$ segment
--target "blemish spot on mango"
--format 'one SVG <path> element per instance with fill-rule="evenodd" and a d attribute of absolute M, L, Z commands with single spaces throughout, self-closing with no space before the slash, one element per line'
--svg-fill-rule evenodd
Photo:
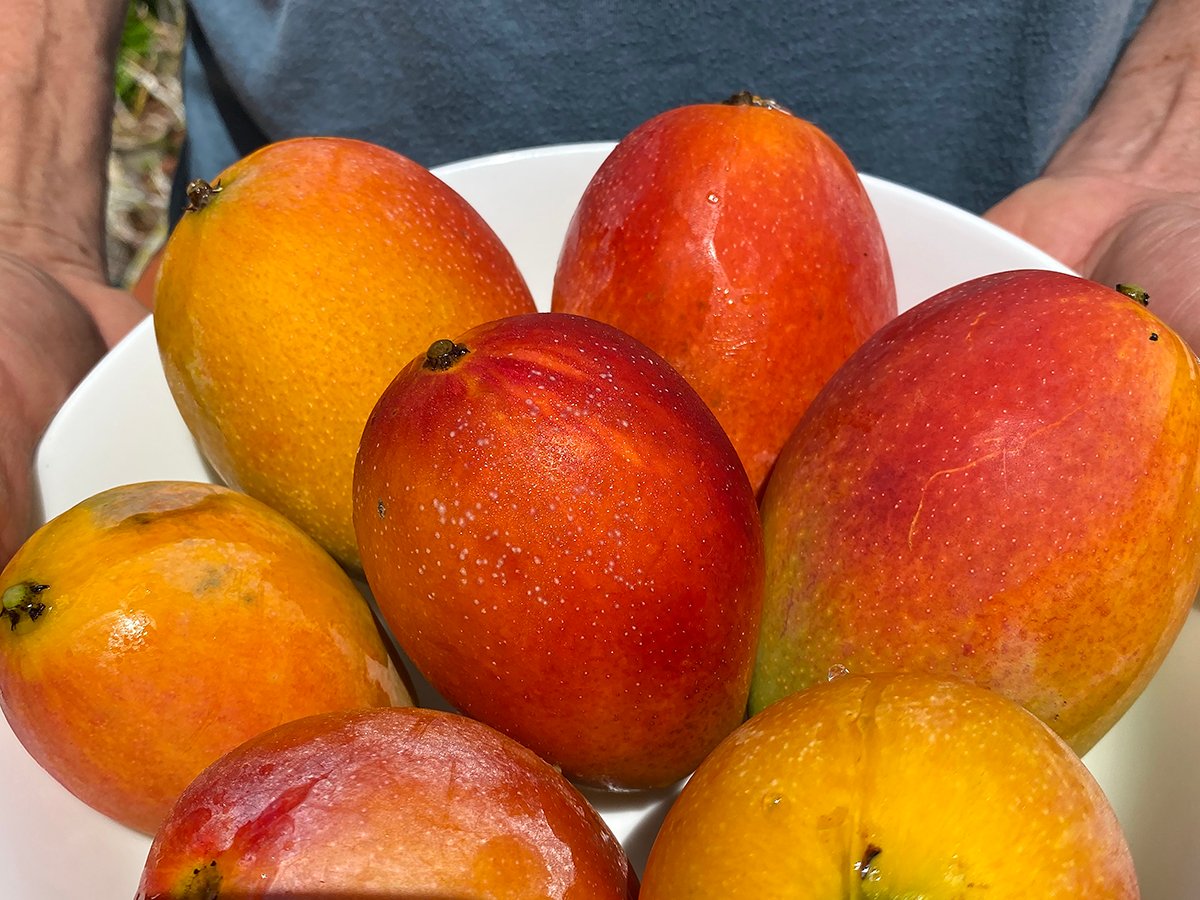
<path fill-rule="evenodd" d="M 132 528 L 143 528 L 171 519 L 189 519 L 199 512 L 220 510 L 226 502 L 212 485 L 197 483 L 164 483 L 135 492 L 122 492 L 105 498 L 103 503 L 95 505 L 91 512 L 97 528 L 127 527 Z"/>
<path fill-rule="evenodd" d="M 817 827 L 822 830 L 839 829 L 844 826 L 849 816 L 849 810 L 843 806 L 838 806 L 828 813 L 821 815 L 817 821 Z"/>
<path fill-rule="evenodd" d="M 777 792 L 771 792 L 763 796 L 762 801 L 763 810 L 769 813 L 777 809 L 782 803 L 784 799 L 783 795 Z"/>
<path fill-rule="evenodd" d="M 229 567 L 223 566 L 207 565 L 198 574 L 198 578 L 193 592 L 198 596 L 222 589 L 230 572 Z"/>
<path fill-rule="evenodd" d="M 177 900 L 217 900 L 220 896 L 220 886 L 222 878 L 215 860 L 211 860 L 208 864 L 195 867 L 181 882 L 173 896 Z"/>
<path fill-rule="evenodd" d="M 880 847 L 872 843 L 868 843 L 861 859 L 855 863 L 854 867 L 861 880 L 865 880 L 872 876 L 873 871 L 874 861 L 882 851 Z"/>
<path fill-rule="evenodd" d="M 831 666 L 827 672 L 827 680 L 830 681 L 849 675 L 850 671 L 846 665 L 838 663 Z"/>

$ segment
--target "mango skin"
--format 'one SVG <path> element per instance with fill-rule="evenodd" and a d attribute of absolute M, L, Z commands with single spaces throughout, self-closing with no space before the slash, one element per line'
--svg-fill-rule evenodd
<path fill-rule="evenodd" d="M 876 213 L 852 163 L 836 142 L 815 125 L 778 107 L 705 103 L 670 109 L 643 123 L 621 140 L 585 190 L 565 237 L 553 285 L 552 310 L 591 316 L 617 326 L 647 344 L 680 371 L 713 410 L 735 446 L 758 493 L 781 448 L 816 393 L 846 358 L 874 331 L 897 314 L 897 301 L 890 260 Z"/>
<path fill-rule="evenodd" d="M 974 279 L 929 299 L 882 328 L 831 380 L 784 449 L 761 506 L 768 566 L 763 628 L 752 690 L 752 711 L 821 680 L 837 666 L 856 674 L 911 669 L 960 678 L 992 688 L 1032 710 L 1082 754 L 1098 740 L 1140 694 L 1177 636 L 1200 583 L 1200 373 L 1194 353 L 1144 306 L 1109 288 L 1073 276 L 1044 271 L 1016 271 Z"/>
<path fill-rule="evenodd" d="M 702 763 L 671 808 L 654 843 L 644 873 L 641 900 L 758 900 L 765 897 L 955 900 L 974 896 L 998 900 L 1101 898 L 1134 900 L 1139 894 L 1132 858 L 1112 807 L 1082 762 L 1044 723 L 1004 697 L 972 685 L 919 674 L 840 676 L 783 699 L 742 725 Z"/>
<path fill-rule="evenodd" d="M 324 714 L 289 723 L 244 743 L 203 772 L 181 797 L 154 838 L 139 885 L 137 900 L 187 900 L 198 897 L 470 897 L 482 900 L 634 900 L 638 882 L 615 836 L 576 788 L 536 755 L 481 723 L 443 711 L 393 708 Z"/>
<path fill-rule="evenodd" d="M 0 619 L 0 707 L 23 746 L 49 773 L 86 804 L 133 829 L 152 834 L 181 790 L 206 766 L 245 739 L 290 719 L 337 709 L 412 703 L 411 695 L 363 596 L 336 562 L 297 527 L 258 501 L 221 486 L 186 482 L 146 482 L 101 491 L 45 524 L 20 548 L 0 575 L 0 593 L 27 582 L 47 585 L 36 597 L 46 607 L 36 618 Z"/>
<path fill-rule="evenodd" d="M 707 752 L 743 719 L 762 599 L 761 528 L 749 480 L 715 418 L 682 377 L 645 346 L 616 329 L 585 317 L 543 313 L 500 320 L 471 330 L 455 341 L 470 351 L 447 370 L 434 372 L 415 359 L 384 392 L 364 431 L 354 481 L 355 522 L 366 576 L 383 618 L 416 667 L 454 706 L 515 738 L 583 783 L 619 788 L 659 788 L 687 775 Z"/>
<path fill-rule="evenodd" d="M 497 317 L 535 310 L 533 298 L 511 255 L 480 215 L 457 193 L 419 164 L 381 145 L 340 137 L 301 137 L 269 144 L 234 163 L 213 180 L 219 189 L 203 207 L 185 213 L 169 236 L 155 288 L 154 326 L 164 373 L 180 413 L 208 462 L 224 482 L 268 504 L 301 526 L 352 572 L 359 568 L 351 511 L 353 464 L 363 426 L 378 396 L 405 363 L 448 329 L 454 333 Z"/>

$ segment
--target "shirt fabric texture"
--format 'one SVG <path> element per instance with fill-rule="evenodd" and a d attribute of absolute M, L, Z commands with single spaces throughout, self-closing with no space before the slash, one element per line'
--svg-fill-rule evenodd
<path fill-rule="evenodd" d="M 721 100 L 743 89 L 772 99 L 829 132 L 862 172 L 896 181 L 979 213 L 1040 172 L 1057 146 L 1086 114 L 1150 0 L 1013 0 L 961 3 L 927 0 L 812 0 L 796 3 L 718 0 L 572 3 L 535 0 L 449 0 L 439 4 L 349 0 L 192 0 L 183 70 L 188 136 L 179 179 L 213 176 L 265 142 L 303 135 L 349 135 L 388 146 L 427 166 L 499 151 L 556 143 L 618 139 L 651 116 L 680 104 Z"/>

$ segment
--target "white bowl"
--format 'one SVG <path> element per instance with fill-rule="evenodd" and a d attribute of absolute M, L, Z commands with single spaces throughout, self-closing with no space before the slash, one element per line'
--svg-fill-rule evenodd
<path fill-rule="evenodd" d="M 1194 862 L 1200 839 L 1200 777 L 1192 763 L 1200 763 L 1200 717 L 1195 714 L 1196 685 L 1200 685 L 1200 613 L 1193 609 L 1185 631 L 1146 693 L 1085 760 L 1114 804 L 1131 845 L 1147 900 L 1200 896 L 1200 869 Z M 70 396 L 44 436 L 35 463 L 43 514 L 48 519 L 98 491 L 120 484 L 153 479 L 214 480 L 178 414 L 162 375 L 150 321 L 144 322 L 116 347 Z M 114 823 L 80 803 L 32 761 L 4 722 L 0 727 L 0 766 L 5 784 L 0 810 L 0 895 L 9 900 L 128 900 L 133 896 L 150 840 Z M 559 245 L 580 194 L 613 145 L 604 143 L 537 148 L 468 160 L 434 170 L 478 209 L 509 247 L 542 308 L 547 308 Z M 979 218 L 927 196 L 870 176 L 862 177 L 879 214 L 893 260 L 901 310 L 962 280 L 995 271 L 1027 267 L 1066 270 L 1059 262 Z M 673 792 L 591 796 L 640 869 Z"/>

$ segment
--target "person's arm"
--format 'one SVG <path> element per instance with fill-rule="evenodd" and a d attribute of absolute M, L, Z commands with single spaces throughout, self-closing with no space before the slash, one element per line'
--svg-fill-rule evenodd
<path fill-rule="evenodd" d="M 0 16 L 0 566 L 32 529 L 32 458 L 42 431 L 67 394 L 109 347 L 146 313 L 129 295 L 107 285 L 104 256 L 105 171 L 112 124 L 114 61 L 128 0 L 6 0 L 4 16 Z"/>
<path fill-rule="evenodd" d="M 1120 60 L 1092 111 L 1052 158 L 1044 174 L 988 211 L 988 218 L 1018 234 L 1085 275 L 1105 284 L 1136 283 L 1150 293 L 1150 309 L 1172 325 L 1196 349 L 1200 349 L 1200 2 L 1196 0 L 1157 0 Z"/>

